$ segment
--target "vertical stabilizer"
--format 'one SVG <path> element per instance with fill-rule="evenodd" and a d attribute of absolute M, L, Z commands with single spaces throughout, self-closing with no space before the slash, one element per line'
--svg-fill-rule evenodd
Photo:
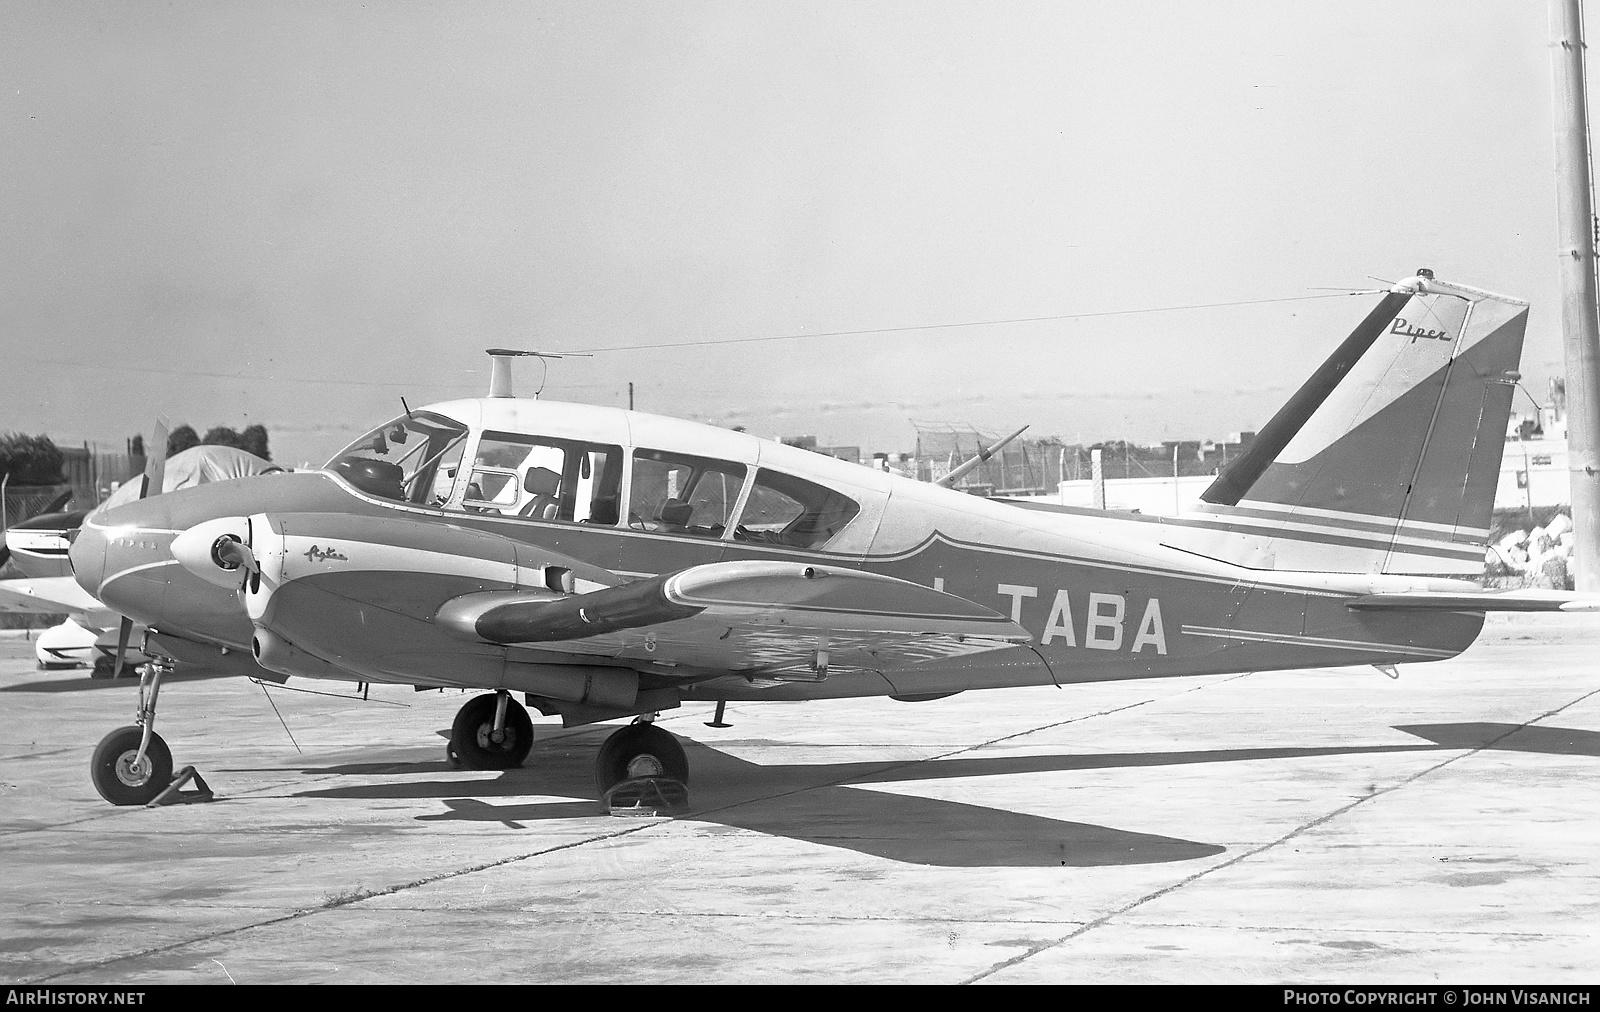
<path fill-rule="evenodd" d="M 1528 309 L 1525 301 L 1436 280 L 1425 271 L 1397 286 L 1263 430 L 1256 444 L 1208 489 L 1194 517 L 1228 530 L 1271 538 L 1270 548 L 1255 555 L 1273 559 L 1272 568 L 1319 571 L 1468 575 L 1481 574 Z"/>

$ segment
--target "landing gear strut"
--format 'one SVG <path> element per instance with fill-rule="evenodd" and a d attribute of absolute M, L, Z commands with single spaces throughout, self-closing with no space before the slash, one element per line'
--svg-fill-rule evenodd
<path fill-rule="evenodd" d="M 508 691 L 499 690 L 491 694 L 477 696 L 467 702 L 459 711 L 453 722 L 448 754 L 452 761 L 468 769 L 482 770 L 507 769 L 520 766 L 529 754 L 533 743 L 533 726 L 526 710 L 511 698 Z"/>
<path fill-rule="evenodd" d="M 688 762 L 685 752 L 674 736 L 642 719 L 613 733 L 601 746 L 596 761 L 596 783 L 607 810 L 613 814 L 649 814 L 688 807 Z"/>
<path fill-rule="evenodd" d="M 146 805 L 170 785 L 173 771 L 171 753 L 165 742 L 153 729 L 160 682 L 169 669 L 163 662 L 153 661 L 146 665 L 140 681 L 140 701 L 135 724 L 112 731 L 97 745 L 91 760 L 91 776 L 95 787 L 103 798 L 116 806 Z"/>

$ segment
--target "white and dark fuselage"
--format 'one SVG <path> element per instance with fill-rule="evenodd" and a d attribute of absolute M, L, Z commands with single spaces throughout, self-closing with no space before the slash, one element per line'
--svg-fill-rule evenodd
<path fill-rule="evenodd" d="M 474 769 L 506 769 L 528 758 L 533 725 L 511 692 L 570 725 L 641 715 L 608 738 L 596 755 L 596 786 L 609 809 L 687 805 L 687 756 L 649 717 L 686 700 L 786 700 L 878 695 L 916 701 L 973 689 L 1368 663 L 1383 666 L 1451 657 L 1473 642 L 1487 610 L 1600 610 L 1600 600 L 1556 592 L 1488 593 L 1477 587 L 1528 308 L 1522 301 L 1440 281 L 1424 271 L 1395 285 L 1204 493 L 1199 508 L 1173 520 L 985 500 L 712 426 L 608 408 L 511 399 L 508 352 L 496 350 L 490 397 L 410 410 L 356 440 L 320 471 L 256 475 L 157 495 L 87 516 L 69 555 L 78 586 L 122 615 L 121 639 L 142 621 L 155 656 L 256 674 L 493 690 L 468 700 L 451 726 L 449 756 Z M 163 663 L 146 666 L 151 706 L 101 741 L 90 764 L 97 790 L 115 804 L 148 804 L 171 777 L 171 753 L 151 726 Z"/>
<path fill-rule="evenodd" d="M 1483 622 L 1479 613 L 1408 614 L 1350 609 L 1351 599 L 1378 592 L 1467 585 L 1415 575 L 1285 572 L 1226 561 L 1230 550 L 1243 557 L 1260 531 L 1215 512 L 1170 522 L 1133 516 L 1027 509 L 929 485 L 728 430 L 608 408 L 488 397 L 438 405 L 421 414 L 453 421 L 464 434 L 448 454 L 457 472 L 412 476 L 405 491 L 374 483 L 370 449 L 358 468 L 257 476 L 168 493 L 90 518 L 73 553 L 79 582 L 109 606 L 148 624 L 177 650 L 267 651 L 264 665 L 285 674 L 426 685 L 524 687 L 505 673 L 521 666 L 637 670 L 645 685 L 688 699 L 787 699 L 866 695 L 923 696 L 977 688 L 1360 663 L 1392 663 L 1449 657 L 1469 645 Z M 441 609 L 471 595 L 582 593 L 711 564 L 740 561 L 790 562 L 880 575 L 944 592 L 1009 619 L 1027 631 L 1028 641 L 974 653 L 881 664 L 867 637 L 833 636 L 825 673 L 797 671 L 762 653 L 761 633 L 742 628 L 718 649 L 695 627 L 678 643 L 671 618 L 594 636 L 533 643 L 490 643 L 441 620 Z M 694 506 L 714 513 L 674 525 L 629 511 L 535 509 L 532 472 L 550 446 L 596 462 L 588 473 L 568 470 L 569 494 L 600 502 L 602 461 L 617 477 L 611 497 L 633 508 L 649 500 L 640 487 L 677 456 L 701 459 L 723 487 Z M 202 579 L 172 556 L 173 538 L 216 517 L 249 518 L 272 585 L 265 599 Z M 813 545 L 780 544 L 782 516 L 755 507 L 775 487 L 803 500 L 819 487 L 855 506 L 847 522 Z M 495 495 L 482 486 L 499 476 L 511 490 Z M 484 451 L 534 447 L 523 459 Z M 552 586 L 552 573 L 567 574 L 569 587 Z"/>

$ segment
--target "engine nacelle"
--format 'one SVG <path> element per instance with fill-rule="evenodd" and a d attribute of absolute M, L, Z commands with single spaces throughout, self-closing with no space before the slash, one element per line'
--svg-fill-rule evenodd
<path fill-rule="evenodd" d="M 259 666 L 269 671 L 284 675 L 312 678 L 347 680 L 360 680 L 350 672 L 336 666 L 297 647 L 273 631 L 257 625 L 252 638 L 252 655 Z"/>
<path fill-rule="evenodd" d="M 507 662 L 502 686 L 509 689 L 557 700 L 610 709 L 628 709 L 634 706 L 639 692 L 639 674 L 631 669 L 594 666 L 516 663 Z"/>

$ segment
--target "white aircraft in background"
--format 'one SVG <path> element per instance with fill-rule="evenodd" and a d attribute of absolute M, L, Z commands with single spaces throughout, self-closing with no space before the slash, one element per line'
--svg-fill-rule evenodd
<path fill-rule="evenodd" d="M 37 515 L 8 528 L 0 549 L 0 567 L 12 561 L 25 577 L 0 581 L 0 613 L 67 615 L 64 622 L 40 632 L 35 645 L 36 660 L 41 669 L 91 667 L 91 678 L 111 678 L 117 669 L 117 635 L 121 616 L 84 591 L 73 578 L 67 552 L 85 518 L 139 499 L 147 481 L 164 492 L 283 469 L 240 449 L 217 445 L 202 445 L 180 452 L 168 460 L 151 457 L 144 475 L 123 484 L 94 509 L 62 511 L 72 493 L 64 493 Z M 125 652 L 125 667 L 131 668 L 149 659 L 136 647 Z M 156 445 L 165 445 L 165 432 L 157 432 Z"/>

